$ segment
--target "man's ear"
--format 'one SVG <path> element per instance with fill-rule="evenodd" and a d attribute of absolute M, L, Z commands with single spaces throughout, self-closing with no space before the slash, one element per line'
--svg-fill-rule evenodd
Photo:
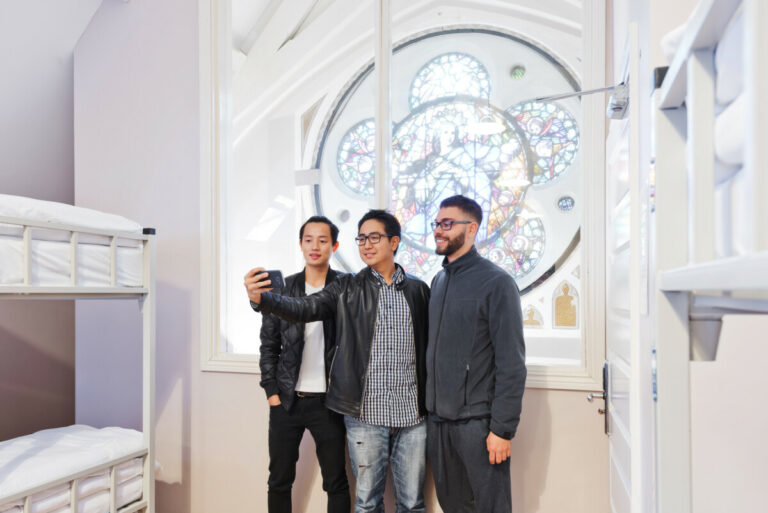
<path fill-rule="evenodd" d="M 333 244 L 332 248 L 332 252 L 334 253 L 338 250 L 339 246 L 339 241 L 337 241 Z"/>
<path fill-rule="evenodd" d="M 394 237 L 390 237 L 390 244 L 393 251 L 394 252 L 399 248 L 400 238 L 399 236 L 392 236 Z M 393 247 L 392 244 L 394 242 L 396 243 Z"/>
<path fill-rule="evenodd" d="M 469 226 L 469 228 L 470 234 L 475 235 L 476 235 L 479 229 L 479 223 L 478 223 L 475 221 L 473 221 Z"/>

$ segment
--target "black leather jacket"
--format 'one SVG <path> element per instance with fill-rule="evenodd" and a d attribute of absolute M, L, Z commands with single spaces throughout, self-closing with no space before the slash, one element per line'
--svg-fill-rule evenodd
<path fill-rule="evenodd" d="M 260 337 L 261 341 L 260 354 L 261 385 L 265 390 L 267 397 L 278 394 L 284 407 L 289 410 L 293 404 L 295 388 L 302 360 L 304 344 L 304 323 L 289 322 L 270 315 L 263 315 Z M 305 297 L 306 272 L 302 271 L 285 278 L 285 287 L 276 291 L 287 296 L 298 297 Z M 335 349 L 335 326 L 332 318 L 324 321 L 323 326 L 325 345 L 325 366 L 327 379 L 333 353 Z M 329 268 L 326 278 L 325 287 L 335 280 L 338 273 Z"/>
<path fill-rule="evenodd" d="M 308 322 L 335 318 L 337 346 L 330 369 L 330 374 L 326 400 L 327 407 L 341 414 L 359 417 L 365 386 L 379 298 L 379 284 L 369 267 L 356 274 L 339 274 L 335 281 L 319 292 L 303 298 L 293 298 L 272 293 L 262 293 L 260 305 L 252 305 L 257 311 L 278 316 L 291 322 Z M 419 413 L 425 415 L 426 349 L 428 330 L 428 316 L 429 288 L 424 282 L 407 274 L 406 279 L 400 284 L 410 309 L 414 332 Z"/>

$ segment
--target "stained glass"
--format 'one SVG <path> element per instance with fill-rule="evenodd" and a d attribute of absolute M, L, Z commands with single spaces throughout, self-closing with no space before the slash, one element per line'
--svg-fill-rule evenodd
<path fill-rule="evenodd" d="M 410 112 L 393 127 L 392 156 L 392 210 L 402 224 L 402 238 L 397 260 L 407 272 L 426 277 L 438 270 L 443 257 L 436 255 L 430 222 L 436 218 L 440 202 L 451 195 L 462 194 L 480 203 L 485 216 L 475 239 L 480 254 L 502 267 L 518 280 L 531 272 L 544 256 L 547 240 L 543 219 L 525 199 L 530 187 L 556 178 L 566 172 L 578 149 L 578 128 L 572 116 L 556 104 L 528 102 L 503 110 L 491 105 L 489 74 L 480 61 L 464 53 L 450 53 L 433 58 L 419 70 L 412 82 L 409 96 Z M 374 121 L 369 119 L 356 124 L 346 132 L 339 146 L 337 160 L 339 177 L 348 189 L 362 196 L 372 196 L 374 191 Z M 568 211 L 574 207 L 574 198 L 563 196 L 556 203 L 561 210 Z M 527 72 L 523 65 L 515 65 L 510 72 L 514 78 L 522 78 Z M 483 122 L 500 128 L 489 135 L 478 129 Z"/>
<path fill-rule="evenodd" d="M 490 97 L 490 82 L 488 73 L 484 66 L 476 59 L 469 55 L 461 53 L 448 53 L 436 57 L 429 62 L 418 72 L 411 85 L 409 102 L 412 110 L 429 101 L 462 95 L 486 99 Z"/>
<path fill-rule="evenodd" d="M 367 119 L 351 127 L 344 136 L 339 146 L 337 157 L 337 165 L 339 174 L 343 183 L 353 192 L 367 196 L 372 196 L 374 192 L 375 136 L 375 124 L 373 119 Z"/>
<path fill-rule="evenodd" d="M 517 121 L 526 134 L 530 146 L 535 158 L 533 173 L 533 184 L 545 183 L 558 177 L 566 171 L 576 155 L 579 143 L 579 134 L 576 122 L 569 113 L 554 103 L 538 102 L 527 102 L 511 107 L 508 111 Z"/>
<path fill-rule="evenodd" d="M 561 211 L 569 211 L 573 209 L 575 205 L 575 199 L 570 196 L 564 196 L 559 198 L 557 203 L 558 207 Z"/>
<path fill-rule="evenodd" d="M 510 75 L 513 79 L 517 80 L 521 79 L 525 76 L 526 72 L 526 68 L 521 65 L 517 65 L 512 67 L 510 71 Z"/>

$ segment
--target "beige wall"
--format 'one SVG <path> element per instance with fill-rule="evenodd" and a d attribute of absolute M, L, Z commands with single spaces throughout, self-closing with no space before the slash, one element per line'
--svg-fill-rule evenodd
<path fill-rule="evenodd" d="M 768 511 L 768 444 L 765 439 L 768 432 L 768 392 L 768 376 L 765 372 L 765 363 L 768 359 L 768 316 L 725 316 L 716 361 L 710 362 L 692 362 L 691 371 L 693 513 L 719 513 L 725 511 Z"/>

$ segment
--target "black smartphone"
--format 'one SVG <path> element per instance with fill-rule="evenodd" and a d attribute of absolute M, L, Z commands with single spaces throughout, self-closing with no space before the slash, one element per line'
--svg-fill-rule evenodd
<path fill-rule="evenodd" d="M 266 272 L 269 276 L 265 279 L 271 281 L 271 285 L 268 287 L 276 289 L 280 288 L 284 288 L 285 284 L 283 276 L 281 270 L 268 270 L 266 271 L 262 271 L 262 273 Z"/>

